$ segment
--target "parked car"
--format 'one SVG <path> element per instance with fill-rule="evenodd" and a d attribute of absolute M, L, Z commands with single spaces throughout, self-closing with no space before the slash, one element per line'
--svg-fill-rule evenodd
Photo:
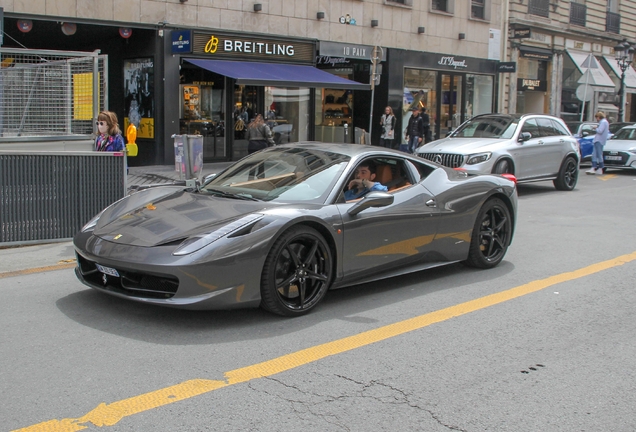
<path fill-rule="evenodd" d="M 598 122 L 590 122 L 586 121 L 584 122 L 567 122 L 566 124 L 572 133 L 572 134 L 577 140 L 579 146 L 580 160 L 581 163 L 590 161 L 593 150 L 593 137 L 595 134 L 595 130 L 598 125 Z"/>
<path fill-rule="evenodd" d="M 461 125 L 447 137 L 419 147 L 415 153 L 426 159 L 451 168 L 461 168 L 470 172 L 489 173 L 510 173 L 515 175 L 519 182 L 530 182 L 542 180 L 552 180 L 558 190 L 572 190 L 576 185 L 578 178 L 579 155 L 577 141 L 571 134 L 563 120 L 549 115 L 537 114 L 484 114 L 472 118 Z"/>
<path fill-rule="evenodd" d="M 632 169 L 636 169 L 636 125 L 631 125 L 622 128 L 608 140 L 604 147 L 603 156 L 605 169 L 611 168 Z"/>
<path fill-rule="evenodd" d="M 492 268 L 501 262 L 512 240 L 517 210 L 517 193 L 513 176 L 475 175 L 447 168 L 395 150 L 352 144 L 292 143 L 268 148 L 242 159 L 196 188 L 169 186 L 151 188 L 134 193 L 111 205 L 84 226 L 74 238 L 78 264 L 76 274 L 81 282 L 101 292 L 142 303 L 190 309 L 224 309 L 260 306 L 276 315 L 299 316 L 315 308 L 328 290 L 399 275 L 460 261 L 477 268 Z M 374 191 L 357 200 L 346 202 L 343 194 L 360 164 L 370 161 L 376 165 L 376 180 L 388 188 L 387 192 Z"/>
<path fill-rule="evenodd" d="M 618 131 L 624 127 L 629 126 L 636 124 L 636 123 L 632 122 L 614 122 L 609 125 L 610 136 L 612 136 L 618 132 Z"/>

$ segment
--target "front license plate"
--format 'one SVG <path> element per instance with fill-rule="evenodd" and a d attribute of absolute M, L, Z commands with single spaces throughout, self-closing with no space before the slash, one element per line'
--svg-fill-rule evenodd
<path fill-rule="evenodd" d="M 107 275 L 118 277 L 120 276 L 117 270 L 112 268 L 107 267 L 96 264 L 97 269 L 101 272 Z"/>
<path fill-rule="evenodd" d="M 622 160 L 622 157 L 620 156 L 604 156 L 604 160 L 607 160 L 618 161 Z"/>

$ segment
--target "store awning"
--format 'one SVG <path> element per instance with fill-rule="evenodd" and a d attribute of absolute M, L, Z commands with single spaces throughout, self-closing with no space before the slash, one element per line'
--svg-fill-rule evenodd
<path fill-rule="evenodd" d="M 626 91 L 633 93 L 636 93 L 636 72 L 630 65 L 625 72 L 625 81 Z M 620 80 L 621 72 L 616 61 L 613 57 L 609 56 L 604 56 L 604 58 L 613 72 Z"/>
<path fill-rule="evenodd" d="M 279 87 L 299 87 L 359 90 L 370 90 L 370 85 L 348 80 L 316 68 L 312 66 L 269 63 L 198 59 L 184 59 L 192 64 L 215 73 L 235 79 L 237 84 L 246 85 L 257 85 Z"/>
<path fill-rule="evenodd" d="M 608 91 L 608 88 L 615 89 L 615 84 L 599 62 L 594 56 L 588 53 L 568 50 L 566 51 L 579 70 L 583 75 L 578 81 L 579 84 L 586 84 L 592 86 L 595 90 L 602 91 Z"/>

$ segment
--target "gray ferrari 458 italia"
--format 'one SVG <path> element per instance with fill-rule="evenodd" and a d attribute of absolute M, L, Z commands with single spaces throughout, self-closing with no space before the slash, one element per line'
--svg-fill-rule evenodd
<path fill-rule="evenodd" d="M 78 232 L 74 239 L 78 263 L 76 274 L 81 282 L 101 292 L 144 303 L 191 309 L 224 309 L 259 306 L 277 315 L 298 316 L 313 310 L 329 290 L 457 262 L 480 268 L 492 268 L 501 262 L 512 240 L 517 208 L 516 180 L 510 175 L 477 175 L 447 168 L 415 156 L 374 146 L 350 144 L 298 143 L 272 147 L 240 160 L 196 188 L 168 186 L 150 188 L 132 194 L 106 208 Z M 371 190 L 355 200 L 345 200 L 345 193 L 362 166 L 372 171 L 365 183 Z"/>

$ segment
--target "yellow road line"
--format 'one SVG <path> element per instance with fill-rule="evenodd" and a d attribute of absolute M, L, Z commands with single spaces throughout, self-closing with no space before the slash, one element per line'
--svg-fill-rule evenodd
<path fill-rule="evenodd" d="M 62 263 L 50 266 L 40 267 L 21 270 L 5 272 L 0 272 L 0 279 L 31 274 L 66 269 L 73 268 L 77 265 L 75 262 L 71 263 L 64 262 Z"/>
<path fill-rule="evenodd" d="M 416 330 L 424 327 L 508 301 L 565 282 L 585 277 L 636 260 L 636 251 L 610 260 L 594 264 L 571 272 L 564 273 L 528 283 L 514 288 L 392 324 L 351 336 L 305 349 L 260 363 L 226 372 L 224 380 L 194 379 L 175 385 L 108 404 L 102 403 L 82 417 L 73 419 L 51 420 L 18 430 L 13 432 L 73 432 L 88 428 L 88 422 L 97 427 L 114 425 L 126 417 L 236 384 L 273 375 L 335 355 Z"/>

